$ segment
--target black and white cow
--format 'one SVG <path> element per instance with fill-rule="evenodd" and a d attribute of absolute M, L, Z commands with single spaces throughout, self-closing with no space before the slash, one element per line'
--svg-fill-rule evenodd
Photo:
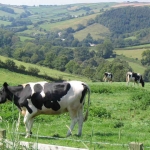
<path fill-rule="evenodd" d="M 144 86 L 144 82 L 141 74 L 140 73 L 128 72 L 126 74 L 126 81 L 129 86 L 129 82 L 134 82 L 134 86 L 136 82 L 138 85 L 140 82 L 143 88 Z"/>
<path fill-rule="evenodd" d="M 107 82 L 112 82 L 113 75 L 111 74 L 113 73 L 105 72 L 104 75 L 103 81 L 105 82 L 109 81 Z"/>
<path fill-rule="evenodd" d="M 78 122 L 78 136 L 81 136 L 82 132 L 83 121 L 87 120 L 90 101 L 90 89 L 86 83 L 79 81 L 70 81 L 50 83 L 44 81 L 42 82 L 28 83 L 16 86 L 9 86 L 6 82 L 3 84 L 3 88 L 0 91 L 0 103 L 5 103 L 7 99 L 14 102 L 14 103 L 19 109 L 24 116 L 24 122 L 26 129 L 26 138 L 31 136 L 30 135 L 32 134 L 31 129 L 33 124 L 33 120 L 35 116 L 42 114 L 56 115 L 61 114 L 67 112 L 69 112 L 72 121 L 70 127 L 70 128 L 67 133 L 67 136 L 71 135 L 71 133 L 76 123 Z M 88 92 L 88 106 L 84 117 L 83 113 L 83 109 L 85 101 L 85 97 Z"/>

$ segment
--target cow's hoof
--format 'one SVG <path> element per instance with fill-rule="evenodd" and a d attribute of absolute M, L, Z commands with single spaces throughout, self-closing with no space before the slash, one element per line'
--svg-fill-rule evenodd
<path fill-rule="evenodd" d="M 30 138 L 31 136 L 31 134 L 28 134 L 24 137 L 26 138 Z"/>

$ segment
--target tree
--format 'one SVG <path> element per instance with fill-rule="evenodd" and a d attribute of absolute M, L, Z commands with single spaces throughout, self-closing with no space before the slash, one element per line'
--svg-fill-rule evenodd
<path fill-rule="evenodd" d="M 7 67 L 12 70 L 16 70 L 18 68 L 14 61 L 9 59 L 8 58 L 5 62 L 6 67 Z"/>
<path fill-rule="evenodd" d="M 68 62 L 68 60 L 66 56 L 62 55 L 59 56 L 53 61 L 55 69 L 62 71 L 65 71 L 65 66 Z"/>
<path fill-rule="evenodd" d="M 141 61 L 142 65 L 148 65 L 149 67 L 150 63 L 150 50 L 147 50 L 142 53 L 142 57 Z"/>
<path fill-rule="evenodd" d="M 91 25 L 95 23 L 95 20 L 91 18 L 91 20 L 90 18 L 87 22 L 87 26 Z"/>
<path fill-rule="evenodd" d="M 31 58 L 30 60 L 32 64 L 33 62 L 34 64 L 38 62 L 38 58 L 39 59 L 37 54 L 35 53 L 34 53 Z"/>
<path fill-rule="evenodd" d="M 67 72 L 72 73 L 73 73 L 73 68 L 76 63 L 74 60 L 70 60 L 65 66 Z"/>
<path fill-rule="evenodd" d="M 24 71 L 26 70 L 26 67 L 24 65 L 20 65 L 18 68 L 19 70 Z"/>
<path fill-rule="evenodd" d="M 79 31 L 85 28 L 85 26 L 81 24 L 78 24 L 77 27 L 76 31 Z"/>
<path fill-rule="evenodd" d="M 110 58 L 113 54 L 113 48 L 114 50 L 112 42 L 109 40 L 105 40 L 103 44 L 98 44 L 96 47 L 97 53 L 99 57 L 108 58 Z"/>
<path fill-rule="evenodd" d="M 143 77 L 146 82 L 150 82 L 150 68 L 147 68 L 144 73 L 143 76 Z"/>
<path fill-rule="evenodd" d="M 28 72 L 34 75 L 38 75 L 38 74 L 40 71 L 38 68 L 34 67 L 29 67 L 28 70 Z"/>

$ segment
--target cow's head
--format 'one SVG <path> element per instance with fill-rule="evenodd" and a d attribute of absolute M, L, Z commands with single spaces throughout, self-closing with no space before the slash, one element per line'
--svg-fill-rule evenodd
<path fill-rule="evenodd" d="M 8 95 L 8 84 L 5 82 L 3 85 L 3 87 L 0 91 L 0 103 L 5 103 L 7 99 Z"/>

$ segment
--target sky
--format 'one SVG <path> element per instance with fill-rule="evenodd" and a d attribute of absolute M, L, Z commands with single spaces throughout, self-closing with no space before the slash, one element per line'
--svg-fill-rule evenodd
<path fill-rule="evenodd" d="M 132 1 L 145 2 L 150 2 L 150 0 L 0 0 L 0 3 L 3 4 L 18 5 L 28 5 L 30 6 L 37 5 L 35 6 L 40 5 L 63 5 L 68 4 L 83 3 L 92 3 L 107 2 L 122 2 L 127 1 L 134 2 Z"/>

